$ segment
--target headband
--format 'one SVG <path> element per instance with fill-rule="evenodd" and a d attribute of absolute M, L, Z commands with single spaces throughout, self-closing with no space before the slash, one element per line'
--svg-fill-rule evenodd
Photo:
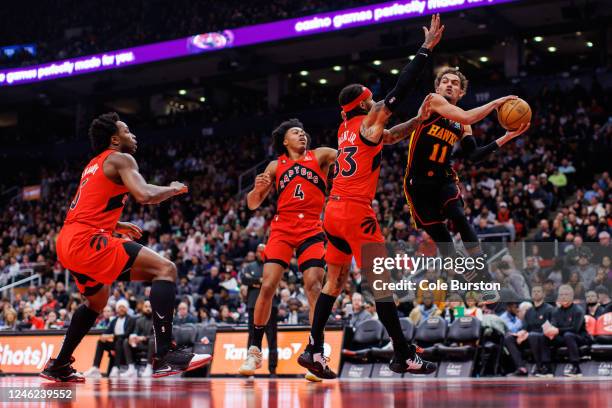
<path fill-rule="evenodd" d="M 363 91 L 362 92 L 359 96 L 349 103 L 344 105 L 342 105 L 342 111 L 346 113 L 352 110 L 359 105 L 359 103 L 367 99 L 372 96 L 372 92 L 366 87 L 363 87 Z"/>

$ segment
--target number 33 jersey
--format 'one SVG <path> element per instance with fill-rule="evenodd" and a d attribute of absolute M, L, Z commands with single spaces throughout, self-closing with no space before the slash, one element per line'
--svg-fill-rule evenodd
<path fill-rule="evenodd" d="M 371 142 L 361 135 L 360 129 L 362 123 L 366 116 L 360 115 L 347 120 L 338 129 L 338 154 L 334 169 L 333 185 L 330 195 L 334 197 L 371 203 L 375 195 L 381 166 L 383 144 L 382 139 L 377 143 Z"/>
<path fill-rule="evenodd" d="M 306 151 L 304 157 L 296 161 L 292 160 L 285 154 L 278 156 L 276 174 L 276 188 L 278 193 L 277 214 L 284 218 L 294 218 L 312 220 L 319 220 L 324 206 L 326 187 L 326 175 L 323 175 L 314 152 Z"/>

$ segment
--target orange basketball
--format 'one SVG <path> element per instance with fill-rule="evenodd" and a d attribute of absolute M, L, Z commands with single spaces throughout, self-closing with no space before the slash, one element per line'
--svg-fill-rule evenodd
<path fill-rule="evenodd" d="M 531 122 L 532 112 L 528 103 L 522 99 L 518 98 L 519 99 L 506 101 L 498 110 L 498 120 L 501 126 L 508 130 L 512 131 L 518 129 L 522 124 Z"/>

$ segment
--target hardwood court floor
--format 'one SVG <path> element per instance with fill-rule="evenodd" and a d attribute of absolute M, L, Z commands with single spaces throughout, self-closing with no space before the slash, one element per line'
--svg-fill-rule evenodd
<path fill-rule="evenodd" d="M 131 408 L 140 407 L 207 408 L 248 408 L 263 407 L 286 408 L 300 407 L 347 408 L 362 408 L 407 407 L 428 408 L 451 407 L 456 408 L 479 407 L 501 408 L 505 407 L 520 408 L 528 407 L 549 408 L 601 408 L 612 407 L 612 380 L 607 378 L 556 379 L 455 379 L 451 380 L 429 379 L 401 380 L 338 380 L 315 384 L 299 379 L 259 379 L 251 380 L 234 378 L 188 379 L 170 377 L 158 380 L 142 379 L 135 380 L 113 379 L 89 380 L 84 384 L 76 384 L 76 400 L 69 404 L 45 403 L 0 403 L 0 406 L 22 407 L 39 406 L 69 406 L 81 408 Z M 64 385 L 45 381 L 36 377 L 0 377 L 0 387 L 41 387 L 47 389 L 61 389 Z"/>

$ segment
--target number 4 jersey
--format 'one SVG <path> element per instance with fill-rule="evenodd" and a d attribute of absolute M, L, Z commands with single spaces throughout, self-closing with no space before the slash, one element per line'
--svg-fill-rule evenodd
<path fill-rule="evenodd" d="M 284 154 L 278 157 L 276 170 L 277 212 L 272 221 L 270 235 L 264 251 L 265 262 L 279 264 L 286 268 L 295 252 L 298 262 L 298 269 L 303 272 L 312 267 L 323 267 L 325 250 L 324 245 L 325 238 L 322 228 L 321 216 L 325 200 L 326 184 L 326 175 L 322 174 L 317 158 L 313 151 L 306 151 L 305 156 L 298 160 L 293 160 Z"/>

